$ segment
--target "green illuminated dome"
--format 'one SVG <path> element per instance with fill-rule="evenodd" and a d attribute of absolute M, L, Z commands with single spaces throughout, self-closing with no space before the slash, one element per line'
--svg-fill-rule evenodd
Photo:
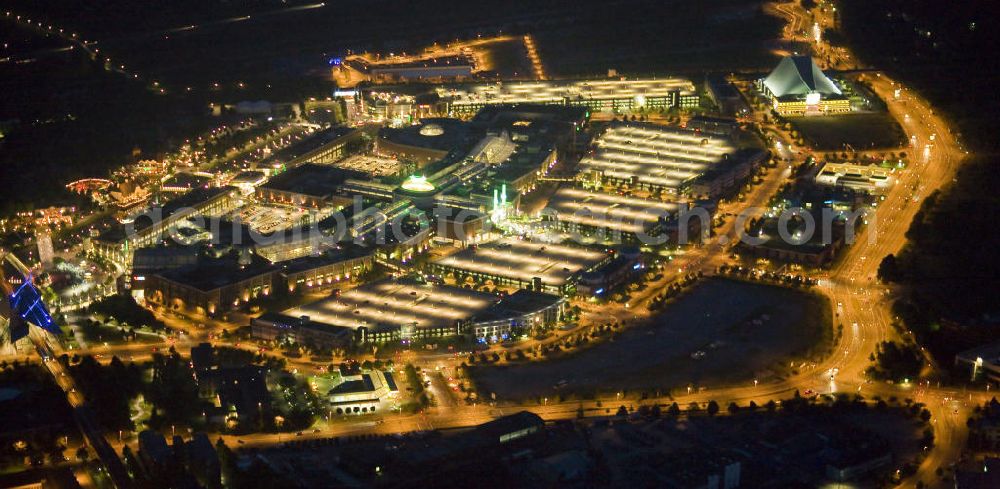
<path fill-rule="evenodd" d="M 400 187 L 404 190 L 414 192 L 431 192 L 435 190 L 434 185 L 428 181 L 426 176 L 411 175 Z"/>

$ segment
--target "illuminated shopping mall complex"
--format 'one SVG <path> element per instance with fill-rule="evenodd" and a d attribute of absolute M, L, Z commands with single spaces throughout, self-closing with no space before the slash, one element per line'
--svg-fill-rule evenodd
<path fill-rule="evenodd" d="M 732 195 L 768 156 L 759 137 L 742 129 L 739 122 L 695 116 L 673 124 L 623 119 L 605 122 L 608 113 L 648 109 L 644 114 L 686 110 L 702 103 L 694 82 L 681 78 L 497 82 L 414 87 L 431 95 L 389 96 L 397 87 L 379 86 L 376 92 L 361 88 L 329 102 L 346 104 L 349 120 L 365 127 L 337 126 L 316 131 L 302 141 L 269 155 L 262 165 L 220 181 L 233 183 L 190 191 L 156 210 L 167 218 L 151 225 L 138 216 L 133 234 L 116 225 L 92 238 L 93 252 L 127 272 L 134 295 L 160 307 L 210 316 L 225 315 L 276 295 L 297 297 L 294 302 L 306 304 L 280 313 L 272 311 L 254 320 L 253 334 L 260 339 L 344 345 L 458 336 L 493 340 L 558 321 L 565 301 L 575 297 L 604 298 L 615 294 L 645 267 L 640 249 L 654 254 L 698 240 L 708 231 L 717 200 Z M 380 93 L 373 111 L 354 109 L 370 100 L 367 93 Z M 680 217 L 695 206 L 707 215 L 687 220 Z M 308 303 L 312 294 L 326 294 L 324 299 Z"/>
<path fill-rule="evenodd" d="M 449 114 L 471 114 L 489 105 L 506 104 L 548 104 L 582 106 L 597 111 L 626 111 L 642 107 L 653 109 L 684 108 L 696 107 L 699 103 L 699 97 L 691 80 L 675 78 L 657 79 L 562 81 L 544 81 L 489 83 L 451 87 L 437 87 L 436 92 L 440 99 L 447 102 Z"/>

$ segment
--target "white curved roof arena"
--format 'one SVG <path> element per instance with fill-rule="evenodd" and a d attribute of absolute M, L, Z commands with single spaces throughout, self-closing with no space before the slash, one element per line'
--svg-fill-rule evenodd
<path fill-rule="evenodd" d="M 811 57 L 805 56 L 791 56 L 784 58 L 765 80 L 763 83 L 774 96 L 779 97 L 791 95 L 805 95 L 811 93 L 818 93 L 826 95 L 841 95 L 841 90 L 819 68 Z"/>

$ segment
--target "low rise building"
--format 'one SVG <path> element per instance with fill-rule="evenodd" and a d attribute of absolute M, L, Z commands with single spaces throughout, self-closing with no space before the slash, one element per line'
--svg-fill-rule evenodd
<path fill-rule="evenodd" d="M 730 116 L 742 115 L 749 112 L 749 107 L 737 88 L 723 76 L 716 75 L 707 77 L 705 85 L 707 94 L 723 114 Z"/>
<path fill-rule="evenodd" d="M 770 153 L 766 151 L 757 149 L 743 149 L 735 151 L 732 155 L 725 155 L 722 161 L 694 179 L 682 185 L 682 191 L 692 197 L 700 199 L 717 199 L 731 195 L 752 178 L 759 168 L 767 162 L 770 157 Z"/>
<path fill-rule="evenodd" d="M 398 392 L 398 388 L 393 377 L 392 373 L 376 369 L 367 372 L 342 376 L 343 382 L 333 388 L 328 392 L 330 408 L 336 414 L 365 414 L 381 411 L 381 403 L 390 398 L 395 397 Z"/>
<path fill-rule="evenodd" d="M 336 162 L 351 153 L 353 146 L 360 146 L 363 133 L 359 130 L 345 126 L 337 126 L 318 131 L 288 147 L 278 151 L 262 162 L 260 166 L 274 169 L 293 168 L 305 163 L 314 163 L 327 164 Z"/>
<path fill-rule="evenodd" d="M 462 55 L 458 56 L 417 61 L 408 63 L 388 64 L 378 64 L 370 65 L 369 72 L 376 81 L 436 80 L 458 80 L 471 77 L 475 69 L 474 60 L 470 57 Z"/>
<path fill-rule="evenodd" d="M 816 183 L 825 186 L 843 188 L 874 194 L 879 194 L 887 191 L 894 181 L 894 170 L 876 165 L 863 165 L 852 163 L 834 163 L 830 162 L 823 165 L 814 179 Z"/>
<path fill-rule="evenodd" d="M 247 251 L 239 258 L 231 256 L 218 259 L 206 259 L 195 265 L 164 271 L 147 277 L 145 287 L 145 296 L 146 300 L 174 309 L 194 312 L 200 314 L 213 315 L 234 309 L 241 304 L 261 295 L 269 295 L 274 289 L 274 279 L 276 268 L 262 259 L 251 257 Z"/>
<path fill-rule="evenodd" d="M 830 264 L 844 243 L 842 234 L 829 243 L 814 241 L 800 243 L 790 243 L 775 235 L 767 237 L 763 243 L 756 244 L 740 243 L 740 249 L 754 257 L 788 263 L 795 263 L 817 268 Z"/>
<path fill-rule="evenodd" d="M 435 222 L 435 239 L 462 247 L 479 242 L 491 228 L 488 214 L 477 210 L 452 208 L 444 206 L 439 206 L 433 210 Z"/>
<path fill-rule="evenodd" d="M 155 246 L 134 251 L 131 281 L 131 287 L 133 291 L 144 289 L 147 277 L 158 272 L 197 264 L 199 259 L 199 250 L 193 246 Z"/>
<path fill-rule="evenodd" d="M 294 317 L 305 316 L 318 323 L 357 330 L 355 340 L 362 343 L 407 342 L 417 340 L 431 341 L 459 335 L 472 317 L 485 310 L 497 300 L 494 295 L 456 287 L 422 283 L 408 279 L 384 280 L 363 285 L 319 301 L 287 311 L 287 315 Z"/>
<path fill-rule="evenodd" d="M 606 297 L 614 289 L 623 285 L 638 274 L 643 273 L 643 264 L 640 260 L 640 253 L 638 248 L 628 247 L 618 252 L 612 261 L 594 271 L 588 272 L 582 276 L 578 285 L 578 294 Z"/>
<path fill-rule="evenodd" d="M 654 240 L 677 242 L 682 237 L 672 232 L 681 213 L 688 210 L 688 205 L 587 190 L 579 188 L 564 188 L 556 191 L 540 217 L 553 228 L 565 232 L 609 241 L 653 244 Z M 683 238 L 685 243 L 698 237 L 698 230 L 701 226 L 699 219 L 690 219 L 685 223 L 689 226 L 697 225 L 693 233 L 687 232 Z"/>
<path fill-rule="evenodd" d="M 697 107 L 701 101 L 691 80 L 675 78 L 643 79 L 620 79 L 557 81 L 498 82 L 460 86 L 443 86 L 436 89 L 438 96 L 447 103 L 448 114 L 471 115 L 483 108 L 496 105 L 527 104 L 566 105 L 584 107 L 595 111 L 620 112 L 639 108 L 660 109 Z"/>
<path fill-rule="evenodd" d="M 1000 383 L 1000 342 L 994 342 L 964 351 L 956 355 L 955 362 L 956 366 L 967 368 L 969 372 L 969 378 L 972 380 L 984 379 L 993 383 Z"/>
<path fill-rule="evenodd" d="M 339 194 L 340 187 L 347 179 L 368 179 L 367 173 L 312 163 L 306 163 L 278 174 L 256 188 L 255 197 L 260 201 L 269 203 L 316 209 L 328 207 L 340 208 L 351 204 L 353 200 L 349 197 Z"/>
<path fill-rule="evenodd" d="M 533 191 L 538 183 L 540 177 L 546 174 L 551 167 L 556 164 L 558 157 L 558 152 L 555 148 L 550 146 L 535 148 L 526 146 L 520 148 L 493 170 L 490 176 L 495 184 L 506 185 L 522 195 Z"/>
<path fill-rule="evenodd" d="M 517 413 L 501 417 L 478 426 L 469 434 L 469 438 L 485 445 L 502 445 L 540 432 L 544 429 L 545 423 L 541 417 L 534 413 L 527 411 L 522 411 Z"/>
<path fill-rule="evenodd" d="M 93 252 L 98 256 L 118 264 L 127 270 L 132 267 L 133 254 L 136 249 L 155 245 L 170 236 L 170 232 L 176 225 L 189 218 L 199 216 L 219 216 L 234 209 L 237 205 L 239 192 L 235 187 L 217 187 L 205 189 L 195 189 L 159 207 L 154 207 L 140 214 L 132 220 L 103 233 L 93 240 Z"/>
<path fill-rule="evenodd" d="M 336 287 L 341 282 L 355 278 L 371 270 L 374 262 L 374 255 L 370 248 L 355 246 L 345 243 L 340 249 L 329 250 L 321 254 L 306 256 L 281 263 L 279 272 L 289 292 L 320 290 Z"/>
<path fill-rule="evenodd" d="M 605 186 L 617 186 L 643 190 L 678 194 L 694 180 L 717 166 L 727 164 L 737 149 L 731 138 L 702 132 L 689 128 L 663 126 L 649 123 L 620 122 L 613 123 L 595 140 L 592 151 L 580 161 L 580 167 L 585 175 L 584 179 Z"/>
<path fill-rule="evenodd" d="M 355 343 L 356 335 L 356 330 L 350 327 L 338 326 L 313 321 L 307 316 L 295 317 L 273 312 L 268 312 L 250 321 L 252 338 L 262 340 L 280 342 L 290 342 L 301 345 L 321 346 L 327 348 L 345 348 Z"/>
<path fill-rule="evenodd" d="M 475 338 L 491 342 L 504 341 L 520 335 L 528 334 L 538 329 L 554 325 L 563 315 L 566 304 L 565 298 L 545 293 L 520 289 L 496 303 L 472 319 L 468 329 Z"/>
<path fill-rule="evenodd" d="M 456 277 L 460 284 L 469 280 L 491 282 L 497 285 L 508 285 L 555 294 L 572 293 L 581 274 L 595 269 L 611 260 L 611 254 L 580 247 L 549 243 L 535 242 L 513 238 L 507 239 L 467 248 L 448 256 L 432 261 L 427 267 L 432 273 Z"/>

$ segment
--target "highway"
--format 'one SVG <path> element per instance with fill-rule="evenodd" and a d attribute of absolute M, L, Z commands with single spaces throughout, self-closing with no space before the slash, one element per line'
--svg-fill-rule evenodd
<path fill-rule="evenodd" d="M 65 394 L 73 412 L 73 416 L 88 445 L 94 450 L 113 486 L 120 489 L 131 487 L 131 480 L 122 461 L 105 436 L 104 430 L 96 420 L 95 413 L 76 386 L 75 381 L 58 360 L 56 350 L 52 348 L 47 333 L 38 328 L 32 327 L 30 337 L 38 353 L 42 360 L 42 364 Z"/>

